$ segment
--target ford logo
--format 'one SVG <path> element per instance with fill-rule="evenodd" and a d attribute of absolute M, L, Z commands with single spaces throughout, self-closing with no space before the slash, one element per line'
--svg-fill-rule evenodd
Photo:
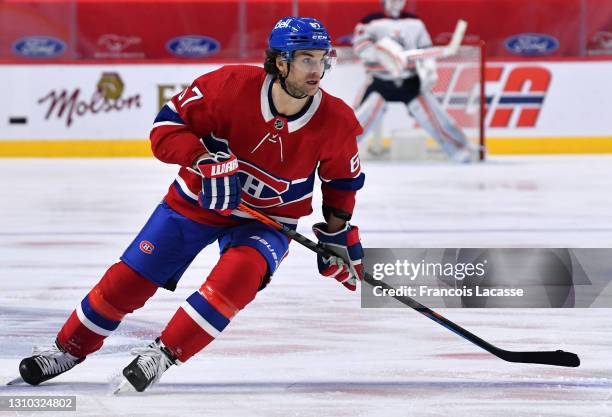
<path fill-rule="evenodd" d="M 530 33 L 522 33 L 509 38 L 505 42 L 505 46 L 508 51 L 515 54 L 520 55 L 534 56 L 539 55 L 547 55 L 555 51 L 559 46 L 559 41 L 554 37 L 546 34 Z"/>
<path fill-rule="evenodd" d="M 15 53 L 30 58 L 50 58 L 55 57 L 61 54 L 65 51 L 66 47 L 65 43 L 56 38 L 43 36 L 33 36 L 19 39 L 13 43 L 12 48 Z"/>
<path fill-rule="evenodd" d="M 166 45 L 167 50 L 175 56 L 192 58 L 196 58 L 208 56 L 216 53 L 220 50 L 220 45 L 218 41 L 209 37 L 197 35 L 188 35 L 174 38 L 167 42 Z"/>

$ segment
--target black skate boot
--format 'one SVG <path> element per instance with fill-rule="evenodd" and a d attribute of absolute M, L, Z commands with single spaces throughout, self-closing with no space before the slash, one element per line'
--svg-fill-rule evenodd
<path fill-rule="evenodd" d="M 171 352 L 166 348 L 158 337 L 157 339 L 145 348 L 136 348 L 131 350 L 132 354 L 138 355 L 130 364 L 123 369 L 123 374 L 127 381 L 133 386 L 136 391 L 141 392 L 148 388 L 152 384 L 158 381 L 163 373 L 174 364 L 177 364 L 177 360 Z"/>
<path fill-rule="evenodd" d="M 82 362 L 86 358 L 76 358 L 65 351 L 56 340 L 52 346 L 48 347 L 35 347 L 33 350 L 33 356 L 23 359 L 19 366 L 20 375 L 25 382 L 31 385 L 38 385 L 43 382 L 53 378 L 71 369 L 76 365 Z"/>

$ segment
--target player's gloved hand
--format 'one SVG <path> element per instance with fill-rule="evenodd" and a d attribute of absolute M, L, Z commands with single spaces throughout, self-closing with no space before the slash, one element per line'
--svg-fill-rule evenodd
<path fill-rule="evenodd" d="M 347 222 L 344 228 L 336 232 L 331 233 L 327 231 L 327 223 L 316 223 L 312 228 L 319 241 L 322 245 L 338 255 L 326 258 L 317 254 L 317 260 L 319 272 L 324 276 L 335 278 L 347 288 L 352 291 L 356 291 L 356 281 L 363 279 L 363 269 L 361 261 L 364 255 L 363 249 L 360 241 L 359 230 L 357 226 L 352 226 Z"/>
<path fill-rule="evenodd" d="M 237 208 L 240 202 L 241 186 L 238 176 L 238 161 L 234 155 L 230 155 L 224 152 L 218 152 L 214 154 L 208 154 L 197 160 L 195 165 L 201 174 L 202 178 L 202 190 L 199 194 L 198 198 L 200 206 L 204 208 L 214 210 L 225 216 L 230 215 L 232 211 Z"/>
<path fill-rule="evenodd" d="M 378 63 L 385 68 L 388 73 L 395 78 L 399 77 L 403 69 L 406 67 L 407 63 L 403 55 L 404 48 L 398 43 L 389 37 L 385 37 L 377 41 L 375 46 L 376 48 L 376 54 Z"/>

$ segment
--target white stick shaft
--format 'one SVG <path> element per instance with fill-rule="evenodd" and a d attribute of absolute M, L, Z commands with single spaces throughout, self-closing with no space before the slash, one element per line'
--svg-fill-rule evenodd
<path fill-rule="evenodd" d="M 459 19 L 450 41 L 446 46 L 434 47 L 409 50 L 403 52 L 403 56 L 407 61 L 427 58 L 451 56 L 456 54 L 463 40 L 467 27 L 467 23 L 465 20 Z"/>

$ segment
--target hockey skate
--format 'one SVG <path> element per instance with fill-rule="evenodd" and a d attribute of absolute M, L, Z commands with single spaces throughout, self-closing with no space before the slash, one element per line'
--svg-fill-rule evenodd
<path fill-rule="evenodd" d="M 136 391 L 141 392 L 160 379 L 161 375 L 174 364 L 177 364 L 177 360 L 167 348 L 163 344 L 159 337 L 147 347 L 131 349 L 131 353 L 138 356 L 128 365 L 124 368 L 122 373 L 125 378 L 114 392 L 116 394 L 130 390 L 130 385 Z"/>
<path fill-rule="evenodd" d="M 470 163 L 472 160 L 472 155 L 470 151 L 467 147 L 456 150 L 451 156 L 451 160 L 455 161 L 454 162 L 463 164 Z"/>
<path fill-rule="evenodd" d="M 86 358 L 77 358 L 68 353 L 56 341 L 51 347 L 34 347 L 32 356 L 22 360 L 19 366 L 19 372 L 23 381 L 31 385 L 38 385 L 43 382 L 53 378 L 71 369 L 76 365 L 82 362 Z M 21 382 L 22 381 L 18 378 L 11 383 Z"/>

